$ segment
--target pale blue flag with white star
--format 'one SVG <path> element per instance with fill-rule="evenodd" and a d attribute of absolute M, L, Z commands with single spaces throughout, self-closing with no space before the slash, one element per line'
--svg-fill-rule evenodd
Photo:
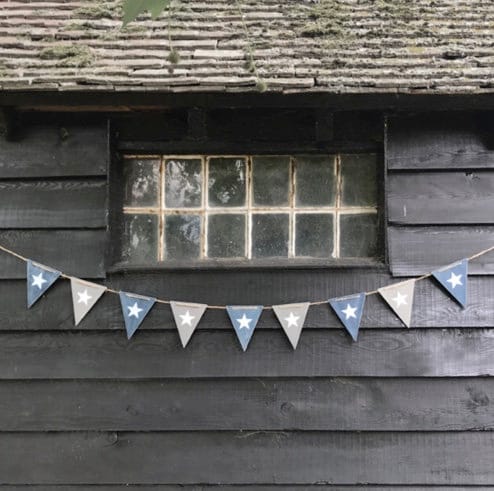
<path fill-rule="evenodd" d="M 153 306 L 157 299 L 152 298 L 125 292 L 120 292 L 119 295 L 128 339 L 131 338 Z"/>
<path fill-rule="evenodd" d="M 359 329 L 366 297 L 365 292 L 353 295 L 331 299 L 328 302 L 355 342 L 357 340 Z"/>
<path fill-rule="evenodd" d="M 243 350 L 245 352 L 247 348 L 262 312 L 263 308 L 262 306 L 227 306 L 226 309 L 241 345 Z"/>
<path fill-rule="evenodd" d="M 433 276 L 460 305 L 464 308 L 466 305 L 467 285 L 468 267 L 468 259 L 464 259 L 440 269 L 432 272 Z"/>
<path fill-rule="evenodd" d="M 53 284 L 60 276 L 61 272 L 58 271 L 28 260 L 27 265 L 27 305 L 29 309 Z"/>

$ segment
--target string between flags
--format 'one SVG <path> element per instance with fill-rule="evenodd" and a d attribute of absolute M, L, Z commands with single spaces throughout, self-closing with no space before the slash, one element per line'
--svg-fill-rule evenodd
<path fill-rule="evenodd" d="M 30 259 L 0 244 L 0 250 L 17 258 L 27 263 Z M 494 246 L 492 246 L 464 259 L 471 261 L 488 253 L 494 250 Z M 412 280 L 416 282 L 429 278 L 434 275 L 432 271 Z M 227 305 L 207 305 L 207 309 L 212 309 L 227 310 Z M 322 305 L 326 304 L 328 300 L 321 300 L 308 302 L 310 306 Z M 156 298 L 154 302 L 162 304 L 170 305 L 173 301 L 164 299 Z M 371 290 L 371 291 L 362 292 L 367 296 L 378 294 L 380 290 Z M 75 277 L 60 272 L 60 277 L 64 279 L 70 280 Z M 106 292 L 119 295 L 121 291 L 109 288 L 106 288 Z M 273 306 L 263 306 L 263 310 L 269 310 L 273 309 Z"/>
<path fill-rule="evenodd" d="M 29 309 L 60 278 L 70 280 L 75 323 L 76 327 L 106 292 L 119 295 L 127 336 L 130 339 L 142 323 L 144 319 L 156 303 L 169 305 L 183 346 L 186 346 L 207 309 L 226 311 L 243 350 L 246 350 L 263 311 L 271 309 L 295 350 L 305 322 L 309 307 L 319 305 L 329 305 L 354 341 L 357 340 L 366 298 L 371 295 L 379 294 L 388 306 L 407 328 L 411 323 L 415 283 L 428 278 L 433 278 L 463 309 L 466 305 L 467 294 L 468 266 L 469 262 L 494 250 L 493 246 L 419 277 L 387 285 L 375 290 L 324 300 L 265 306 L 259 305 L 210 305 L 148 297 L 140 294 L 121 291 L 68 275 L 51 267 L 36 262 L 0 244 L 0 250 L 26 263 L 27 267 L 27 305 Z"/>

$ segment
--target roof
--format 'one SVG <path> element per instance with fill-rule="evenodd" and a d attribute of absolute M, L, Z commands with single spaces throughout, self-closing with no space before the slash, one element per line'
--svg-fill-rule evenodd
<path fill-rule="evenodd" d="M 383 92 L 448 94 L 490 92 L 494 87 L 494 3 L 490 0 L 321 0 L 175 0 L 170 22 L 165 15 L 155 21 L 145 15 L 122 30 L 118 1 L 86 0 L 5 0 L 0 3 L 0 87 L 4 90 L 65 90 L 210 91 L 255 91 L 258 78 L 265 80 L 269 90 L 286 92 L 369 93 Z M 178 63 L 170 62 L 170 34 L 172 47 L 180 56 Z M 251 50 L 256 67 L 248 62 Z"/>

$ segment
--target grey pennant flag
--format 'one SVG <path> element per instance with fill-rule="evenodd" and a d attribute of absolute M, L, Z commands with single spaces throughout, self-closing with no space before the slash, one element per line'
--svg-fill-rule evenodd
<path fill-rule="evenodd" d="M 384 287 L 378 290 L 380 294 L 400 319 L 402 320 L 406 327 L 410 327 L 414 294 L 415 280 L 408 280 L 403 282 Z"/>
<path fill-rule="evenodd" d="M 185 348 L 189 341 L 199 322 L 207 307 L 205 304 L 187 303 L 177 302 L 172 301 L 170 303 L 174 318 L 179 334 L 183 347 Z"/>
<path fill-rule="evenodd" d="M 293 348 L 296 349 L 304 323 L 310 303 L 306 301 L 305 303 L 301 303 L 278 305 L 273 306 L 273 309 Z"/>
<path fill-rule="evenodd" d="M 93 307 L 107 289 L 106 287 L 96 284 L 84 281 L 77 278 L 70 278 L 71 285 L 72 297 L 75 325 L 77 326 L 86 315 Z"/>

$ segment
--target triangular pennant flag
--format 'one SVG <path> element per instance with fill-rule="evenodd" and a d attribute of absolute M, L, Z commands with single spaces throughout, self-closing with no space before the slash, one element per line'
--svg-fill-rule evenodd
<path fill-rule="evenodd" d="M 199 322 L 207 307 L 205 304 L 185 303 L 172 301 L 170 303 L 173 315 L 183 347 L 185 348 L 189 341 Z"/>
<path fill-rule="evenodd" d="M 125 292 L 120 292 L 119 295 L 128 339 L 131 338 L 153 306 L 156 301 L 156 299 Z"/>
<path fill-rule="evenodd" d="M 366 297 L 365 292 L 353 295 L 331 299 L 328 302 L 355 342 L 357 340 L 359 329 Z"/>
<path fill-rule="evenodd" d="M 298 303 L 273 306 L 273 309 L 293 348 L 296 349 L 300 336 L 310 304 L 308 301 L 304 303 Z"/>
<path fill-rule="evenodd" d="M 464 259 L 440 269 L 432 272 L 432 274 L 437 280 L 458 303 L 464 308 L 466 305 L 467 283 L 468 273 L 468 259 Z"/>
<path fill-rule="evenodd" d="M 408 280 L 403 282 L 391 285 L 381 288 L 378 290 L 380 294 L 400 319 L 402 320 L 406 327 L 410 327 L 414 293 L 415 280 Z"/>
<path fill-rule="evenodd" d="M 61 272 L 28 260 L 27 265 L 27 305 L 29 309 L 53 284 L 60 276 Z"/>
<path fill-rule="evenodd" d="M 262 306 L 227 306 L 226 309 L 241 345 L 243 350 L 245 352 L 247 348 L 262 312 L 263 308 Z"/>
<path fill-rule="evenodd" d="M 77 278 L 70 278 L 75 325 L 77 326 L 86 315 L 93 307 L 107 289 L 106 287 L 96 284 L 84 281 Z"/>

